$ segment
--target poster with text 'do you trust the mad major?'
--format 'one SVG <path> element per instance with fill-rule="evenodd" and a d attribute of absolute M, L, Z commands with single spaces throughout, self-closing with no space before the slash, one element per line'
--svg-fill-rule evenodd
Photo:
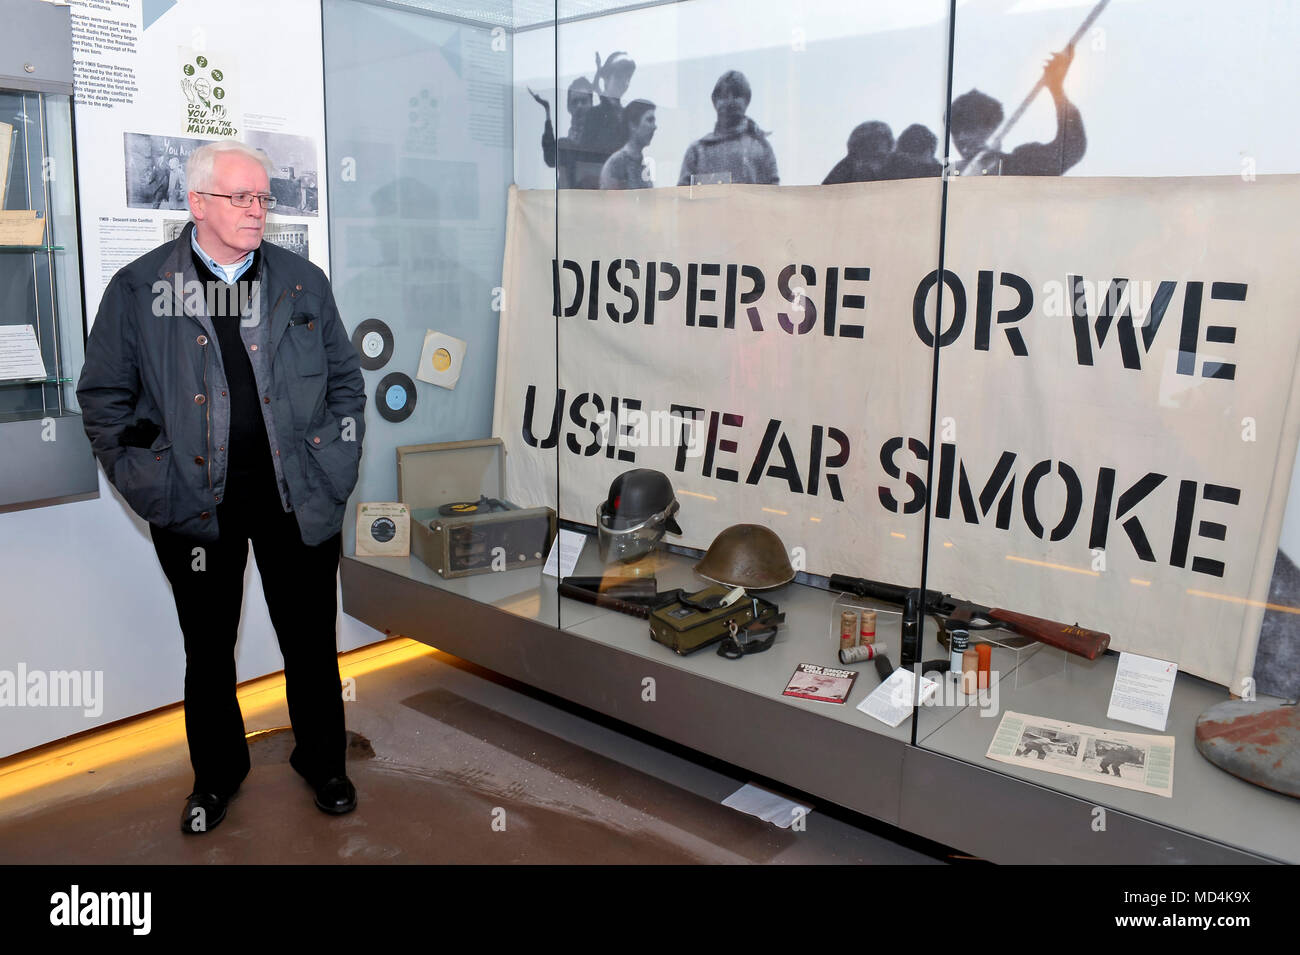
<path fill-rule="evenodd" d="M 590 524 L 615 475 L 637 466 L 668 473 L 681 504 L 679 544 L 704 549 L 729 524 L 770 526 L 812 574 L 841 573 L 899 583 L 918 580 L 925 504 L 932 509 L 929 585 L 984 604 L 1111 633 L 1111 647 L 1174 662 L 1184 671 L 1236 688 L 1251 673 L 1297 442 L 1297 236 L 1292 223 L 1300 176 L 1261 177 L 965 179 L 947 218 L 949 256 L 939 276 L 931 232 L 910 225 L 938 219 L 939 191 L 923 179 L 806 187 L 727 185 L 563 194 L 565 239 L 554 256 L 554 193 L 518 190 L 512 197 L 504 282 L 511 308 L 502 313 L 494 423 L 509 459 L 507 497 L 524 507 L 553 503 L 559 467 L 559 516 Z M 929 447 L 931 366 L 936 339 L 941 352 L 934 448 Z M 935 304 L 941 286 L 945 305 L 936 329 Z"/>
<path fill-rule="evenodd" d="M 269 189 L 276 198 L 275 210 L 268 212 L 265 239 L 328 268 L 324 163 L 324 118 L 320 4 L 311 0 L 280 0 L 272 4 L 243 0 L 188 0 L 184 4 L 131 0 L 110 4 L 73 1 L 71 12 L 82 234 L 88 322 L 92 322 L 104 289 L 117 270 L 178 234 L 189 219 L 185 162 L 198 146 L 220 139 L 237 139 L 265 152 L 270 162 Z"/>

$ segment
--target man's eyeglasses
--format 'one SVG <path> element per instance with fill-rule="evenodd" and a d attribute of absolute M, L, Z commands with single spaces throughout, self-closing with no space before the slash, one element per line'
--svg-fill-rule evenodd
<path fill-rule="evenodd" d="M 222 194 L 202 192 L 200 194 L 217 197 L 228 198 L 232 205 L 239 208 L 250 208 L 255 198 L 263 209 L 273 209 L 277 203 L 277 199 L 274 195 L 246 193 Z"/>

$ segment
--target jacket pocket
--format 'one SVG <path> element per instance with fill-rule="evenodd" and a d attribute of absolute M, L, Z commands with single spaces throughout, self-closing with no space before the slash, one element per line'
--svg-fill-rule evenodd
<path fill-rule="evenodd" d="M 136 514 L 151 524 L 165 527 L 170 523 L 172 482 L 172 445 L 170 441 L 158 441 L 153 448 L 123 447 L 114 467 L 113 484 Z"/>
<path fill-rule="evenodd" d="M 291 317 L 286 337 L 294 353 L 294 368 L 300 376 L 313 376 L 323 374 L 326 370 L 326 356 L 318 317 L 310 314 L 296 314 Z"/>
<path fill-rule="evenodd" d="M 308 430 L 304 438 L 307 449 L 307 467 L 315 483 L 320 484 L 336 503 L 346 502 L 357 482 L 359 465 L 359 445 L 357 441 L 347 439 L 341 431 L 337 421 L 331 419 L 318 428 Z"/>

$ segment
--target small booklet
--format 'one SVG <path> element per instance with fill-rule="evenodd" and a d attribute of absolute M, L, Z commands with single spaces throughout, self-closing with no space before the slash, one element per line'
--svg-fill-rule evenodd
<path fill-rule="evenodd" d="M 783 695 L 824 702 L 842 704 L 846 702 L 858 675 L 857 671 L 804 663 L 800 663 L 783 691 Z"/>

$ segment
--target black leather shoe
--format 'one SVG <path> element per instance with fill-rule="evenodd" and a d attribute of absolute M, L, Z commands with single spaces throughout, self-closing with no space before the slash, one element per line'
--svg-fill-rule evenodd
<path fill-rule="evenodd" d="M 316 790 L 315 805 L 324 812 L 332 814 L 345 814 L 355 809 L 357 804 L 357 794 L 355 788 L 346 775 L 333 777 L 325 782 Z"/>
<path fill-rule="evenodd" d="M 196 791 L 190 794 L 184 809 L 181 821 L 181 832 L 188 834 L 202 834 L 215 828 L 226 816 L 229 799 L 215 794 Z"/>

